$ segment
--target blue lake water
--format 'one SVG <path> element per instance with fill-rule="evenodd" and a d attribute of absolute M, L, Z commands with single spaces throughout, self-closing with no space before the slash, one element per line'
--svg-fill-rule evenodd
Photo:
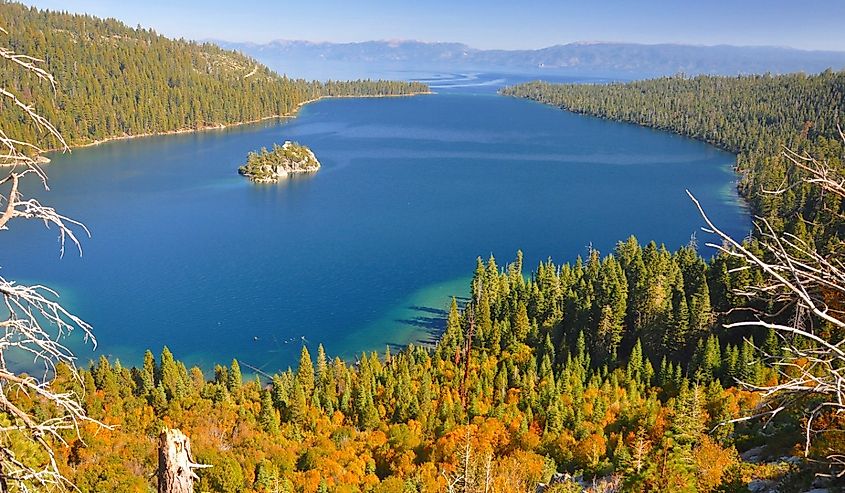
<path fill-rule="evenodd" d="M 495 75 L 445 76 L 436 77 L 439 94 L 407 98 L 325 100 L 305 106 L 297 118 L 214 131 L 119 141 L 58 155 L 48 167 L 51 191 L 39 196 L 64 213 L 85 223 L 92 233 L 81 258 L 70 251 L 60 260 L 54 232 L 33 224 L 13 224 L 0 255 L 3 277 L 54 285 L 78 314 L 94 325 L 99 348 L 77 346 L 83 361 L 105 354 L 135 365 L 148 347 L 157 352 L 166 344 L 182 360 L 205 367 L 234 358 L 269 372 L 295 363 L 301 345 L 323 343 L 330 354 L 351 357 L 357 352 L 428 339 L 451 295 L 464 295 L 477 256 L 495 255 L 502 265 L 523 249 L 528 269 L 547 256 L 564 262 L 586 253 L 589 245 L 609 253 L 617 241 L 633 234 L 644 241 L 656 240 L 674 248 L 686 243 L 702 223 L 684 190 L 689 187 L 726 231 L 742 237 L 749 231 L 749 218 L 734 190 L 733 155 L 676 135 L 575 115 L 536 103 L 497 96 L 494 91 L 507 79 Z M 254 185 L 235 173 L 248 151 L 292 139 L 310 146 L 324 165 L 319 173 L 273 185 Z"/>

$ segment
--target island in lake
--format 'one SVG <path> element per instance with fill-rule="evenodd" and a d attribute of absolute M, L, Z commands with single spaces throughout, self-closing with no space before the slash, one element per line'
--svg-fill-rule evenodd
<path fill-rule="evenodd" d="M 250 152 L 247 157 L 247 163 L 238 169 L 239 174 L 247 177 L 257 183 L 276 182 L 286 177 L 291 173 L 302 173 L 315 172 L 320 169 L 321 165 L 314 154 L 308 147 L 292 141 L 287 141 L 281 146 L 274 144 L 272 150 L 262 149 L 258 152 Z"/>

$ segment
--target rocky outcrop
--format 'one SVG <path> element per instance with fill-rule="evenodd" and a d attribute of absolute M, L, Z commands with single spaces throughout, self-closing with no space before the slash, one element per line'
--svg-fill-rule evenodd
<path fill-rule="evenodd" d="M 250 152 L 247 159 L 247 163 L 239 168 L 238 172 L 255 182 L 263 183 L 278 182 L 293 173 L 313 173 L 320 169 L 321 165 L 312 151 L 308 147 L 287 140 L 282 146 L 274 145 L 270 151 L 263 147 L 259 152 Z"/>

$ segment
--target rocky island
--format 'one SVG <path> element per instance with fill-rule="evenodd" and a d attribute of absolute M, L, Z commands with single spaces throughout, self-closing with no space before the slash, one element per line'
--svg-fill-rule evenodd
<path fill-rule="evenodd" d="M 321 166 L 313 152 L 307 147 L 293 141 L 287 141 L 281 146 L 274 144 L 271 151 L 264 148 L 257 152 L 250 152 L 247 157 L 247 163 L 238 169 L 239 174 L 247 177 L 253 181 L 261 183 L 276 182 L 286 177 L 291 173 L 303 173 L 316 172 Z"/>

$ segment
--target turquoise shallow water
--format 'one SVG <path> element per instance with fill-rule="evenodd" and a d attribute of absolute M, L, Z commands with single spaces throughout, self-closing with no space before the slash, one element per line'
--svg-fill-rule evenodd
<path fill-rule="evenodd" d="M 592 246 L 606 252 L 628 235 L 661 241 L 673 248 L 688 242 L 701 223 L 683 189 L 690 188 L 726 230 L 741 237 L 749 231 L 749 219 L 733 191 L 732 155 L 679 136 L 572 114 L 527 101 L 496 96 L 488 86 L 476 92 L 459 83 L 460 89 L 435 95 L 406 98 L 324 100 L 304 107 L 298 118 L 215 131 L 114 142 L 55 157 L 49 168 L 51 191 L 40 196 L 63 212 L 86 223 L 94 236 L 84 241 L 84 257 L 69 254 L 60 260 L 53 232 L 36 225 L 16 225 L 5 235 L 0 261 L 4 277 L 34 279 L 62 287 L 76 312 L 94 324 L 99 343 L 97 352 L 80 348 L 83 361 L 103 353 L 137 364 L 145 349 L 168 345 L 180 359 L 206 367 L 236 358 L 268 372 L 295 363 L 301 345 L 323 343 L 330 354 L 351 357 L 357 352 L 430 338 L 451 295 L 464 293 L 477 256 L 495 254 L 502 264 L 522 248 L 529 268 L 541 259 L 571 260 Z M 273 185 L 253 185 L 234 172 L 249 150 L 290 139 L 310 146 L 324 165 L 319 173 Z"/>

